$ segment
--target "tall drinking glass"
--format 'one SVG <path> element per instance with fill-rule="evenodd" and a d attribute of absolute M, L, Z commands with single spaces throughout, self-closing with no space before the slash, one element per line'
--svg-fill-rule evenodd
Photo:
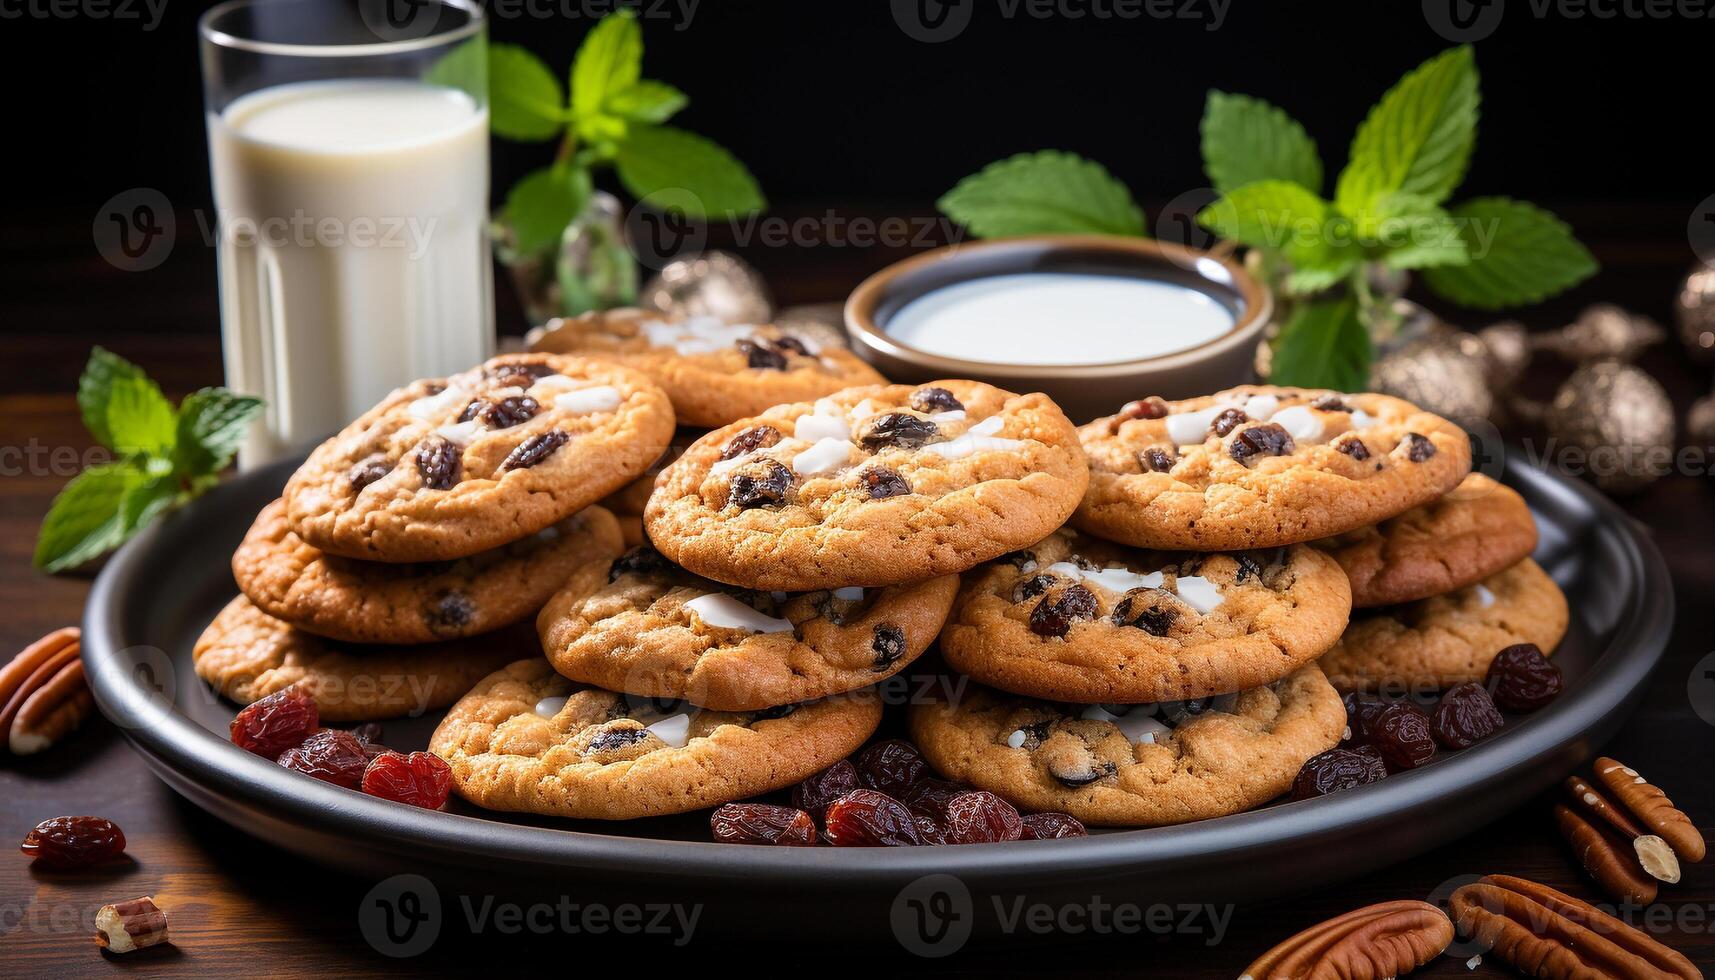
<path fill-rule="evenodd" d="M 252 466 L 324 438 L 408 380 L 450 373 L 482 361 L 493 347 L 492 281 L 487 223 L 488 166 L 485 26 L 480 8 L 469 0 L 234 0 L 208 10 L 199 25 L 211 166 L 218 225 L 219 289 L 227 386 L 266 399 L 266 416 L 240 449 L 240 466 Z"/>

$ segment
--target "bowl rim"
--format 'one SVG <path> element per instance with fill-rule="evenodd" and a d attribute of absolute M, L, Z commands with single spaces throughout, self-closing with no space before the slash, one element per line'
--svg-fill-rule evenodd
<path fill-rule="evenodd" d="M 849 340 L 880 355 L 912 363 L 948 377 L 982 376 L 1013 378 L 1098 379 L 1130 376 L 1145 370 L 1172 370 L 1219 357 L 1240 346 L 1251 347 L 1273 315 L 1272 292 L 1227 254 L 1152 239 L 1096 234 L 1050 234 L 999 238 L 950 244 L 896 262 L 867 277 L 849 294 L 844 307 L 844 321 Z M 1222 291 L 1235 294 L 1244 306 L 1231 331 L 1180 352 L 1121 361 L 1043 366 L 971 360 L 926 351 L 892 338 L 875 321 L 875 312 L 894 284 L 903 277 L 944 263 L 966 261 L 979 257 L 1015 253 L 1022 258 L 1057 251 L 1106 252 L 1119 256 L 1173 264 Z M 1212 262 L 1224 269 L 1231 282 L 1222 282 L 1198 270 L 1202 262 Z"/>

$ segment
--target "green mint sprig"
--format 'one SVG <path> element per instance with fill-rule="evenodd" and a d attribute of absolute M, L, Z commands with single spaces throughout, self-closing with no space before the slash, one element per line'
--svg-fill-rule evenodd
<path fill-rule="evenodd" d="M 176 409 L 139 367 L 100 347 L 95 347 L 80 379 L 77 398 L 85 426 L 98 443 L 116 452 L 116 461 L 86 468 L 57 495 L 39 531 L 33 562 L 36 567 L 53 573 L 76 568 L 120 545 L 159 516 L 210 489 L 234 455 L 248 423 L 263 409 L 262 401 L 217 387 L 201 389 L 185 397 Z"/>

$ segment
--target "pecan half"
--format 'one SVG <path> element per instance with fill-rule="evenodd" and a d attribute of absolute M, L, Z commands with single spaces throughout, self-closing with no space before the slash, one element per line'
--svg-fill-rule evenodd
<path fill-rule="evenodd" d="M 84 665 L 81 659 L 75 659 L 63 667 L 26 698 L 7 732 L 7 745 L 14 755 L 28 755 L 51 747 L 80 726 L 93 710 L 93 697 L 85 682 Z"/>
<path fill-rule="evenodd" d="M 1604 891 L 1622 903 L 1645 905 L 1655 901 L 1658 890 L 1656 881 L 1643 872 L 1624 845 L 1565 805 L 1558 804 L 1553 808 L 1556 826 L 1582 868 Z"/>
<path fill-rule="evenodd" d="M 1246 969 L 1240 980 L 1298 980 L 1310 977 L 1395 977 L 1413 972 L 1440 955 L 1454 938 L 1453 924 L 1437 906 L 1421 901 L 1403 900 L 1377 904 L 1350 912 L 1301 931 L 1264 954 Z"/>
<path fill-rule="evenodd" d="M 1672 801 L 1659 789 L 1646 781 L 1634 770 L 1611 758 L 1601 757 L 1594 762 L 1595 779 L 1632 815 L 1666 841 L 1681 860 L 1690 863 L 1699 863 L 1706 854 L 1706 844 L 1696 825 L 1682 812 L 1673 806 Z"/>
<path fill-rule="evenodd" d="M 1525 975 L 1545 978 L 1604 976 L 1635 978 L 1669 976 L 1694 980 L 1702 975 L 1689 960 L 1638 930 L 1588 904 L 1538 883 L 1506 875 L 1491 875 L 1455 890 L 1449 899 L 1449 910 L 1460 932 Z"/>
<path fill-rule="evenodd" d="M 80 631 L 76 628 L 65 628 L 52 633 L 26 648 L 0 669 L 0 740 L 8 740 L 15 721 L 33 696 L 53 684 L 60 673 L 80 661 Z M 76 686 L 82 686 L 82 675 L 80 670 L 76 676 Z M 45 700 L 32 713 L 40 717 L 39 709 L 46 706 Z"/>
<path fill-rule="evenodd" d="M 1648 833 L 1623 810 L 1612 804 L 1606 796 L 1581 777 L 1575 775 L 1568 778 L 1564 786 L 1575 808 L 1581 810 L 1584 818 L 1595 816 L 1631 842 L 1639 866 L 1652 877 L 1667 883 L 1677 883 L 1682 876 L 1678 858 L 1670 845 L 1660 836 Z"/>
<path fill-rule="evenodd" d="M 114 953 L 125 953 L 169 942 L 168 922 L 166 913 L 158 907 L 152 897 L 146 896 L 135 900 L 103 906 L 96 914 L 95 922 L 97 930 L 95 937 L 97 945 Z"/>

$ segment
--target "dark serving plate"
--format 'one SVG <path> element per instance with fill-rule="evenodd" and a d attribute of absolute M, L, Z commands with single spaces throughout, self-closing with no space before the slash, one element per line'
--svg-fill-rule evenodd
<path fill-rule="evenodd" d="M 235 591 L 228 559 L 257 511 L 277 494 L 293 464 L 283 463 L 242 475 L 139 536 L 109 562 L 96 584 L 85 614 L 84 656 L 96 700 L 163 780 L 195 804 L 259 838 L 315 861 L 370 875 L 422 874 L 446 890 L 623 901 L 705 903 L 699 930 L 773 932 L 813 922 L 820 936 L 832 932 L 882 934 L 922 908 L 925 891 L 956 892 L 979 934 L 998 932 L 1003 902 L 1088 903 L 1092 898 L 1152 904 L 1255 902 L 1360 875 L 1471 831 L 1540 792 L 1594 753 L 1634 707 L 1669 635 L 1674 606 L 1668 574 L 1656 549 L 1620 511 L 1578 482 L 1518 465 L 1508 468 L 1503 480 L 1524 494 L 1542 528 L 1537 558 L 1568 594 L 1573 622 L 1556 656 L 1570 683 L 1559 700 L 1487 742 L 1376 784 L 1328 797 L 1181 826 L 1100 833 L 1085 839 L 933 848 L 860 849 L 747 847 L 709 843 L 706 813 L 627 823 L 569 822 L 481 811 L 456 801 L 442 813 L 396 805 L 303 777 L 231 746 L 224 735 L 235 710 L 194 677 L 189 657 L 194 639 Z M 387 723 L 386 740 L 398 748 L 422 748 L 438 717 Z"/>

